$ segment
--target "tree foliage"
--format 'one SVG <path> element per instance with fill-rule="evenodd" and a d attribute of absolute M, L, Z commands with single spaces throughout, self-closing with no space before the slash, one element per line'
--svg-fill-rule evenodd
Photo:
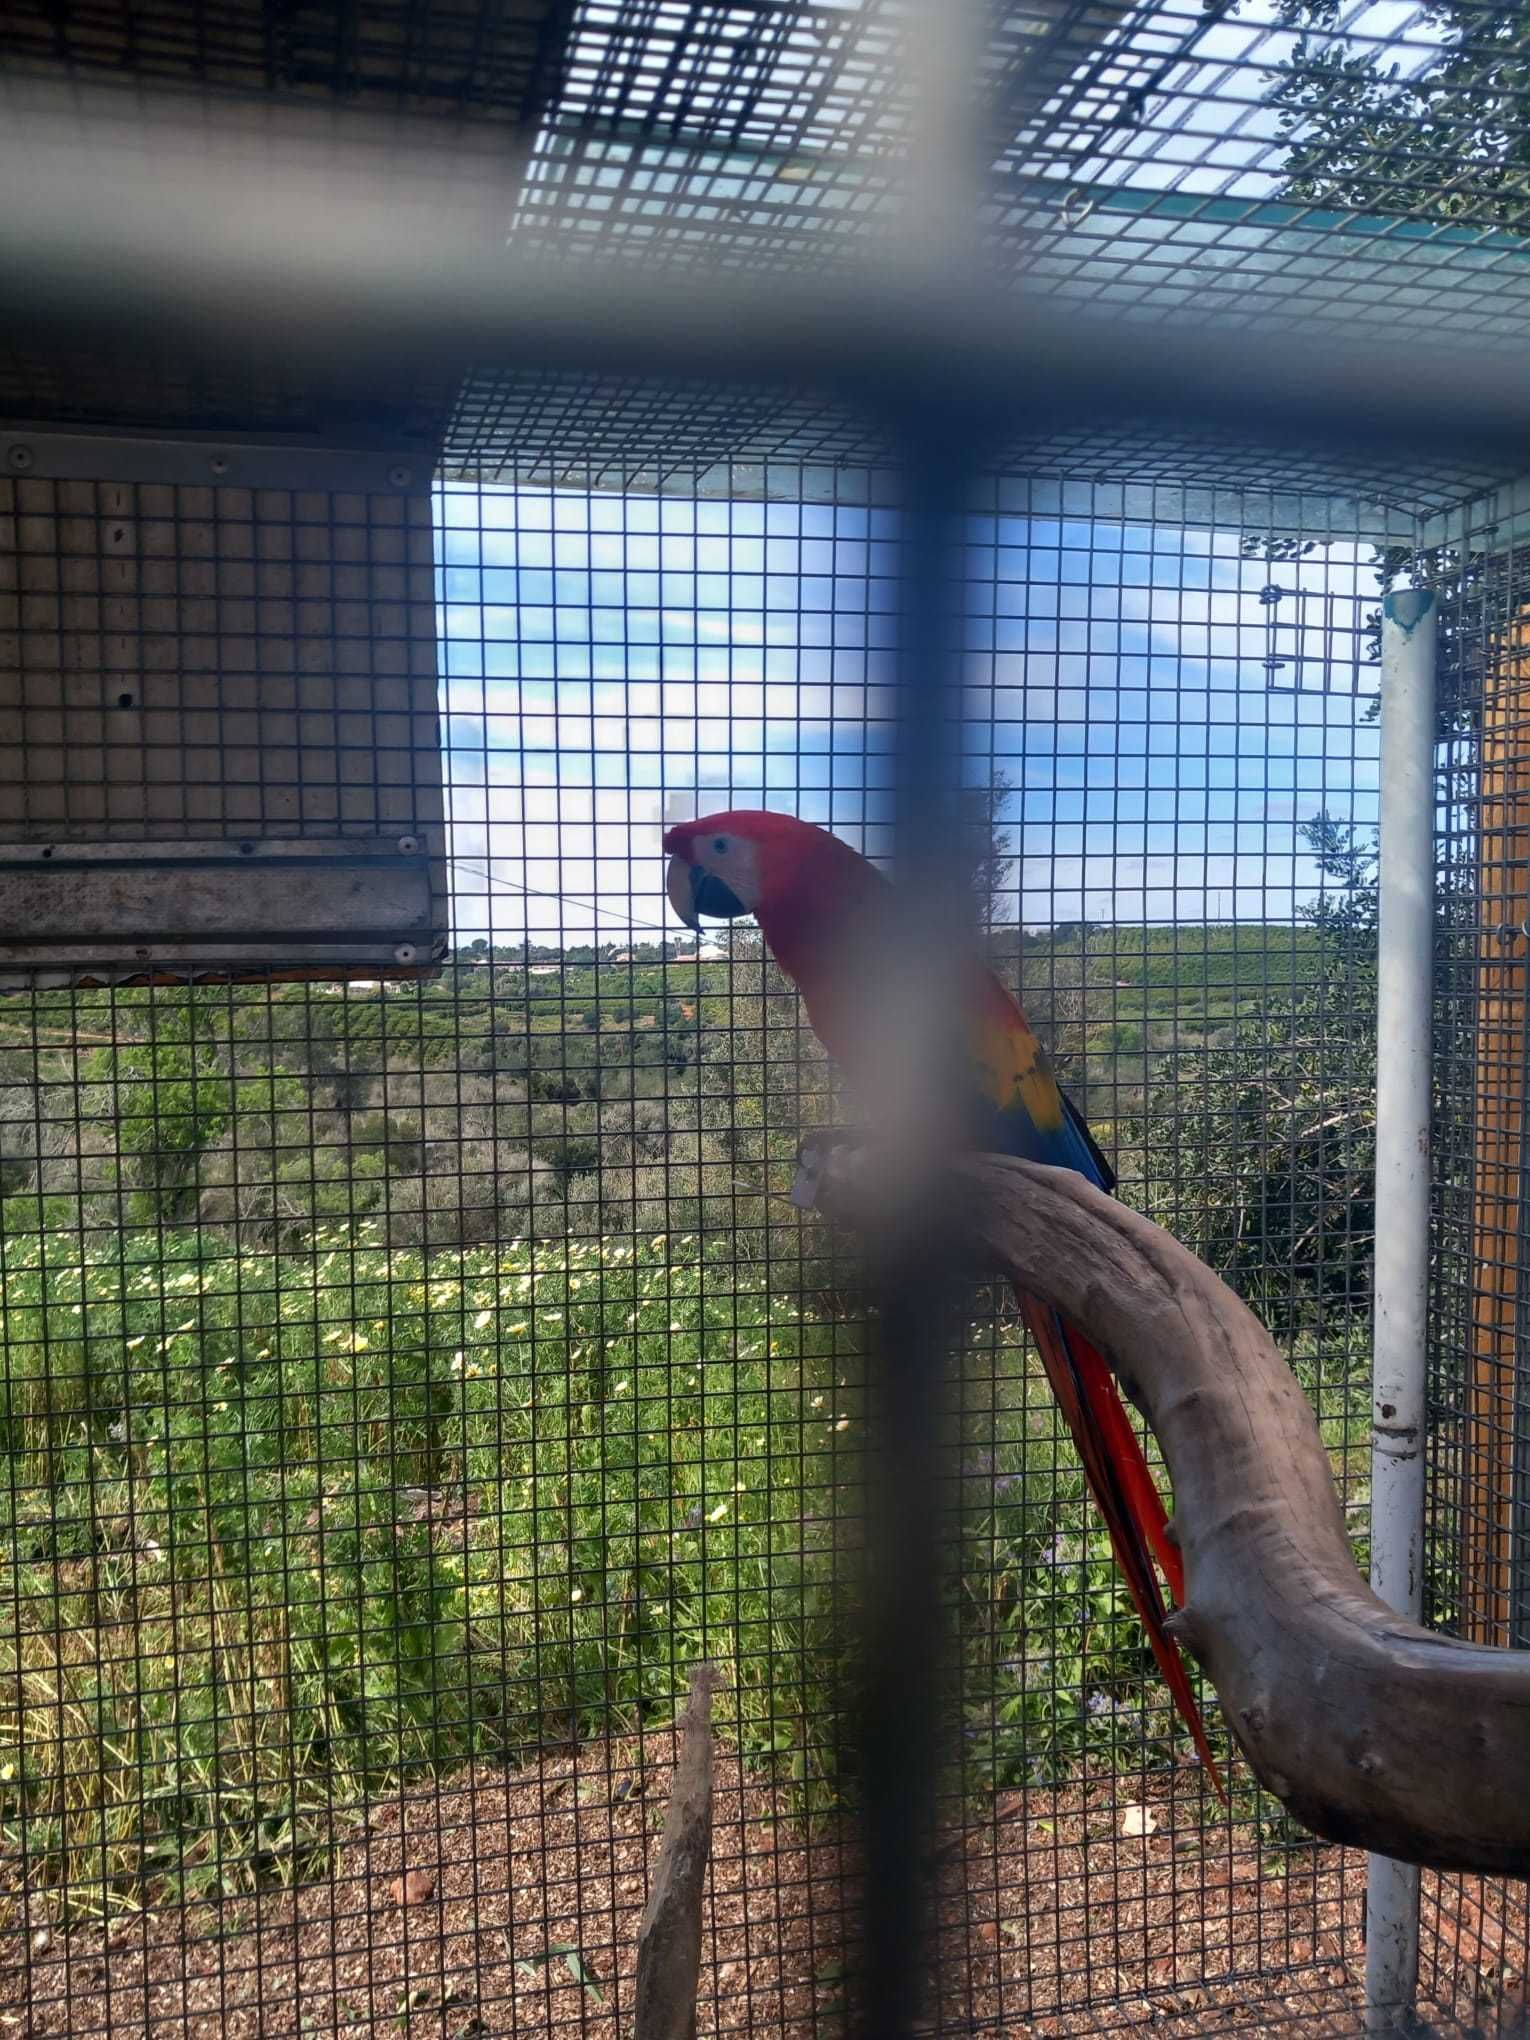
<path fill-rule="evenodd" d="M 1143 1124 L 1134 1132 L 1145 1158 L 1148 1210 L 1244 1294 L 1279 1339 L 1341 1330 L 1347 1314 L 1368 1312 L 1375 1225 L 1374 1195 L 1377 864 L 1372 840 L 1322 812 L 1302 830 L 1326 881 L 1323 893 L 1304 913 L 1321 942 L 1324 966 L 1254 1017 L 1236 1021 L 1223 1035 L 1176 1057 L 1171 1072 L 1149 1092 Z"/>
<path fill-rule="evenodd" d="M 1276 72 L 1269 92 L 1286 148 L 1286 195 L 1308 203 L 1367 213 L 1521 231 L 1530 219 L 1530 128 L 1523 115 L 1530 84 L 1530 18 L 1518 5 L 1445 0 L 1420 9 L 1419 25 L 1439 41 L 1433 57 L 1423 58 L 1424 37 L 1415 29 L 1407 56 L 1419 64 L 1378 63 L 1373 29 L 1363 36 L 1346 34 L 1339 0 L 1283 0 L 1276 19 L 1298 37 L 1290 55 Z"/>
<path fill-rule="evenodd" d="M 1012 852 L 1012 838 L 1004 823 L 1006 807 L 1014 791 L 1012 780 L 1001 770 L 995 770 L 983 785 L 963 791 L 964 850 L 967 863 L 965 876 L 976 901 L 980 927 L 988 931 L 1012 919 L 1015 898 L 1011 884 L 1015 861 Z"/>

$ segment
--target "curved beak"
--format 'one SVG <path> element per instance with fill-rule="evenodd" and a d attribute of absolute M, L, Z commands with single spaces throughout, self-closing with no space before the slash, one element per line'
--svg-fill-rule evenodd
<path fill-rule="evenodd" d="M 670 858 L 667 869 L 666 890 L 671 907 L 686 926 L 699 931 L 700 921 L 695 899 L 695 881 L 699 875 L 696 868 L 685 859 L 677 855 Z"/>
<path fill-rule="evenodd" d="M 701 914 L 720 919 L 733 919 L 747 914 L 748 910 L 723 880 L 679 856 L 672 856 L 668 866 L 666 884 L 667 897 L 678 917 L 691 929 L 699 931 Z"/>

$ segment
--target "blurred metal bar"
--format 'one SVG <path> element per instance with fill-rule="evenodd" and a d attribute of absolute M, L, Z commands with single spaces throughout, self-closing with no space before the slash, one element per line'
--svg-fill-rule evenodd
<path fill-rule="evenodd" d="M 1176 425 L 1250 446 L 1273 440 L 1399 456 L 1399 405 L 1409 420 L 1406 450 L 1480 461 L 1503 473 L 1530 464 L 1530 386 L 1517 351 L 1344 342 L 1329 332 L 1124 322 L 997 283 L 980 259 L 954 256 L 929 231 L 879 236 L 862 261 L 799 277 L 632 264 L 614 292 L 608 264 L 538 258 L 490 247 L 476 211 L 461 225 L 449 204 L 399 206 L 414 177 L 440 193 L 442 161 L 409 148 L 348 150 L 343 119 L 327 113 L 323 149 L 242 150 L 179 131 L 162 147 L 151 102 L 135 103 L 137 125 L 93 147 L 88 96 L 77 113 L 29 103 L 21 81 L 10 81 L 0 148 L 0 266 L 12 281 L 7 341 L 18 352 L 68 343 L 168 349 L 230 366 L 282 366 L 367 398 L 423 375 L 538 367 L 818 385 L 875 405 L 943 388 L 989 410 L 991 442 L 1013 425 Z"/>
<path fill-rule="evenodd" d="M 959 822 L 963 519 L 978 442 L 924 382 L 886 420 L 903 475 L 893 847 L 900 911 L 893 968 L 879 990 L 893 1010 L 871 1018 L 890 1048 L 888 1114 L 894 1183 L 889 1238 L 878 1243 L 881 1278 L 874 1451 L 868 1455 L 865 1691 L 862 1730 L 866 1912 L 858 2027 L 871 2040 L 915 2030 L 939 1973 L 931 1876 L 950 1671 L 940 1495 L 954 1321 L 952 1273 L 943 1263 L 936 1190 L 942 1161 L 960 1139 L 962 955 L 976 915 L 961 876 Z M 909 264 L 938 302 L 947 302 L 973 267 L 979 169 L 972 101 L 981 77 L 983 8 L 973 0 L 948 0 L 946 7 L 908 10 L 900 53 L 913 113 L 888 261 Z"/>
<path fill-rule="evenodd" d="M 936 1183 L 942 1158 L 960 1138 L 961 966 L 973 912 L 958 876 L 957 838 L 960 519 L 968 475 L 963 441 L 922 420 L 905 439 L 904 573 L 900 641 L 901 674 L 894 841 L 899 893 L 898 955 L 888 984 L 894 1077 L 888 1115 L 892 1144 L 889 1236 L 874 1244 L 881 1270 L 876 1370 L 875 1450 L 868 1459 L 863 1758 L 866 1927 L 859 2030 L 873 2037 L 909 2031 L 919 2014 L 930 1970 L 933 1917 L 929 1865 L 934 1849 L 949 1653 L 940 1503 L 954 1300 L 951 1272 L 943 1265 Z"/>

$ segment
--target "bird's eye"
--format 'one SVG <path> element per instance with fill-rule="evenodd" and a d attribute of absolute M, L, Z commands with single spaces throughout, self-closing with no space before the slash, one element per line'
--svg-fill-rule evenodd
<path fill-rule="evenodd" d="M 719 853 L 727 852 L 728 844 L 726 837 L 719 837 L 714 840 L 714 850 Z"/>

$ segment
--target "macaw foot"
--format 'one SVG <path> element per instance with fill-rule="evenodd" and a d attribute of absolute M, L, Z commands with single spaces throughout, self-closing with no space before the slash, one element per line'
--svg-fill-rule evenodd
<path fill-rule="evenodd" d="M 811 1210 L 817 1207 L 824 1169 L 836 1149 L 867 1145 L 868 1135 L 860 1129 L 837 1127 L 816 1130 L 804 1137 L 799 1146 L 796 1171 L 790 1196 L 791 1205 L 801 1210 Z"/>
<path fill-rule="evenodd" d="M 799 1146 L 799 1154 L 814 1150 L 825 1152 L 840 1147 L 853 1147 L 869 1145 L 873 1137 L 867 1129 L 852 1127 L 835 1126 L 815 1129 L 804 1136 Z"/>

